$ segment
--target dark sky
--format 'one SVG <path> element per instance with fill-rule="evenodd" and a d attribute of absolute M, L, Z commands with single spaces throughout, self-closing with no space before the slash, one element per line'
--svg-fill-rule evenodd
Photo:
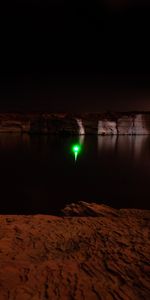
<path fill-rule="evenodd" d="M 0 66 L 0 110 L 6 111 L 19 110 L 76 111 L 126 110 L 150 110 L 150 51 L 149 47 L 150 17 L 150 6 L 146 0 L 93 0 L 89 1 L 37 0 L 5 1 L 0 10 L 0 43 L 1 47 Z"/>

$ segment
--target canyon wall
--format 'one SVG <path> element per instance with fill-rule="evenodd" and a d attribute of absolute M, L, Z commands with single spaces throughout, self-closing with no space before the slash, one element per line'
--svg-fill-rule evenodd
<path fill-rule="evenodd" d="M 150 112 L 128 112 L 124 113 L 123 112 L 119 113 L 107 113 L 99 114 L 101 113 L 81 114 L 65 114 L 43 113 L 22 114 L 20 113 L 0 113 L 0 132 L 6 132 L 38 134 L 78 134 L 82 135 L 86 134 L 111 135 L 146 135 L 150 134 Z"/>

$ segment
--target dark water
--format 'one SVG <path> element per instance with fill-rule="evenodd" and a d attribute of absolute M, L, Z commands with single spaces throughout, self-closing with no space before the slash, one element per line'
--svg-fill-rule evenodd
<path fill-rule="evenodd" d="M 79 137 L 67 138 L 62 138 L 55 136 L 36 136 L 8 134 L 0 134 L 0 188 L 1 192 L 0 203 L 0 213 L 21 213 L 25 214 L 32 213 L 57 213 L 67 203 L 75 202 L 81 200 L 85 201 L 103 203 L 115 207 L 126 207 L 150 209 L 150 136 L 125 136 L 115 137 L 105 136 L 80 138 L 80 144 L 83 143 L 82 150 L 76 163 L 70 149 L 72 143 L 79 141 Z"/>

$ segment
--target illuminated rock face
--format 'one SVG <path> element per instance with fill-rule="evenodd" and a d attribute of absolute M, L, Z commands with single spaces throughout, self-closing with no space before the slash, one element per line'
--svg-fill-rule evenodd
<path fill-rule="evenodd" d="M 150 115 L 146 114 L 136 114 L 126 115 L 122 114 L 122 116 L 120 116 L 115 120 L 117 121 L 110 121 L 109 119 L 101 120 L 98 123 L 98 134 L 101 135 L 117 135 L 115 134 L 122 135 L 146 135 L 150 134 Z"/>
<path fill-rule="evenodd" d="M 117 126 L 116 122 L 105 120 L 103 121 L 99 121 L 98 124 L 98 135 L 116 135 L 117 133 Z"/>
<path fill-rule="evenodd" d="M 150 217 L 150 211 L 131 209 L 113 209 L 104 205 L 100 205 L 92 203 L 80 202 L 79 203 L 68 205 L 63 211 L 62 216 L 38 215 L 27 216 L 3 215 L 0 216 L 0 299 L 3 300 L 44 300 L 48 299 L 57 300 L 105 300 L 110 299 L 135 300 L 150 299 L 149 280 L 149 274 L 150 268 L 149 264 L 150 244 L 148 237 L 150 233 L 149 221 Z"/>
<path fill-rule="evenodd" d="M 134 123 L 133 134 L 150 134 L 150 131 L 146 125 L 146 121 L 143 115 L 141 114 L 138 115 L 137 114 L 134 120 Z"/>
<path fill-rule="evenodd" d="M 82 119 L 76 119 L 77 123 L 79 127 L 79 135 L 84 135 L 85 133 L 85 129 L 83 125 Z"/>
<path fill-rule="evenodd" d="M 134 117 L 130 116 L 124 116 L 120 118 L 117 121 L 118 134 L 133 134 L 134 122 Z"/>
<path fill-rule="evenodd" d="M 141 114 L 137 114 L 134 116 L 123 116 L 122 118 L 118 119 L 118 134 L 132 134 L 130 135 L 150 134 L 150 128 L 147 127 L 145 120 L 145 116 Z"/>
<path fill-rule="evenodd" d="M 69 114 L 52 114 L 45 113 L 39 114 L 0 114 L 0 132 L 28 133 L 35 134 L 63 134 L 61 135 L 71 134 L 86 135 L 84 134 L 105 135 L 138 135 L 142 134 L 145 135 L 150 134 L 150 113 L 139 113 L 130 112 L 126 113 L 122 113 L 84 114 L 78 116 Z"/>
<path fill-rule="evenodd" d="M 5 113 L 1 114 L 0 115 L 0 132 L 5 133 L 9 132 L 16 133 L 29 133 L 31 128 L 31 121 L 32 117 L 30 115 L 26 115 L 11 113 Z M 34 117 L 33 118 L 34 120 Z"/>

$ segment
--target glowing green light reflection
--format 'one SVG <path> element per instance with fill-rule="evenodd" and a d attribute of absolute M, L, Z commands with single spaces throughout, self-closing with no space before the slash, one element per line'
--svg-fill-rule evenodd
<path fill-rule="evenodd" d="M 74 154 L 75 160 L 76 161 L 79 153 L 81 150 L 81 145 L 77 144 L 76 144 L 72 146 L 72 150 Z"/>

